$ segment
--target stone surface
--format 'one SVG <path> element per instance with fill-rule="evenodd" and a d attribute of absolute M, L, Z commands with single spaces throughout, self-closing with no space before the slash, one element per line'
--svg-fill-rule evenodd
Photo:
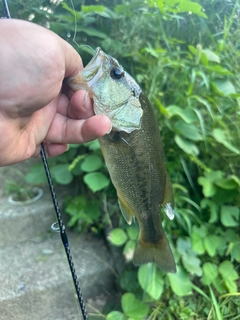
<path fill-rule="evenodd" d="M 55 214 L 50 196 L 47 188 L 44 188 L 44 193 L 42 198 L 32 204 L 21 206 L 14 206 L 9 204 L 4 193 L 4 186 L 7 180 L 14 176 L 13 170 L 19 170 L 19 164 L 17 168 L 13 167 L 0 168 L 0 178 L 2 182 L 0 189 L 0 320 L 73 320 L 81 319 L 81 314 L 78 305 L 69 267 L 59 233 L 53 232 L 50 227 L 56 220 Z M 88 234 L 83 235 L 67 230 L 70 247 L 76 271 L 78 276 L 81 289 L 89 312 L 94 314 L 94 319 L 103 319 L 100 312 L 106 301 L 112 298 L 114 281 L 116 275 L 112 267 L 112 259 L 103 240 Z"/>
<path fill-rule="evenodd" d="M 13 205 L 9 204 L 6 197 L 0 198 L 0 224 L 1 228 L 0 239 L 0 246 L 7 244 L 14 244 L 31 238 L 44 233 L 49 232 L 51 226 L 56 220 L 54 209 L 51 198 L 47 188 L 45 188 L 43 192 L 43 196 L 38 200 L 30 204 L 24 205 Z"/>
<path fill-rule="evenodd" d="M 32 319 L 36 320 L 45 319 L 79 319 L 77 304 L 69 267 L 66 258 L 64 249 L 60 241 L 59 234 L 55 233 L 47 236 L 33 238 L 13 246 L 2 246 L 0 249 L 0 281 L 1 285 L 0 290 L 0 320 L 4 319 L 8 320 L 13 319 Z M 85 300 L 91 299 L 94 305 L 95 298 L 102 296 L 103 302 L 106 302 L 107 297 L 111 292 L 114 279 L 114 273 L 109 262 L 111 260 L 102 240 L 94 238 L 91 236 L 79 236 L 68 231 L 69 241 L 74 262 L 80 285 Z M 69 314 L 68 317 L 63 313 L 68 310 Z M 17 317 L 12 314 L 12 312 L 17 312 Z"/>

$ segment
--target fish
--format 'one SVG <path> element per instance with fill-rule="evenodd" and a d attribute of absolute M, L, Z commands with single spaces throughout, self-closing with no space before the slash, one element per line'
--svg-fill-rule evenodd
<path fill-rule="evenodd" d="M 164 272 L 176 273 L 176 264 L 169 243 L 162 226 L 161 207 L 170 215 L 174 215 L 174 199 L 172 186 L 166 169 L 162 142 L 156 117 L 148 99 L 134 79 L 126 72 L 116 59 L 103 52 L 101 48 L 97 48 L 93 57 L 87 65 L 75 76 L 68 78 L 68 85 L 74 91 L 85 89 L 91 98 L 93 98 L 95 114 L 104 114 L 110 118 L 112 125 L 112 129 L 109 133 L 98 139 L 112 182 L 117 192 L 119 206 L 124 217 L 129 225 L 136 219 L 139 226 L 139 235 L 132 263 L 136 266 L 153 262 Z"/>

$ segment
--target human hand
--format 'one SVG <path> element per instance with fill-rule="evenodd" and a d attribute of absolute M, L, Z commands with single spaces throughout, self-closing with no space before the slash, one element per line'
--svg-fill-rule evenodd
<path fill-rule="evenodd" d="M 0 129 L 0 165 L 6 165 L 22 161 L 34 156 L 38 156 L 40 152 L 40 144 L 44 141 L 46 151 L 49 156 L 55 156 L 67 151 L 67 143 L 83 143 L 97 138 L 107 133 L 111 127 L 110 120 L 103 115 L 94 115 L 91 101 L 84 90 L 72 94 L 68 89 L 65 95 L 62 90 L 62 85 L 64 78 L 76 75 L 82 68 L 82 61 L 77 52 L 66 42 L 49 30 L 29 22 L 11 19 L 1 19 L 0 24 Z"/>

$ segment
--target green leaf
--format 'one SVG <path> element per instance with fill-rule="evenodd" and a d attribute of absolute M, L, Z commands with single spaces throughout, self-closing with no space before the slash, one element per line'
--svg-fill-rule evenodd
<path fill-rule="evenodd" d="M 191 53 L 196 56 L 198 54 L 199 50 L 197 50 L 194 46 L 190 45 L 189 44 L 188 48 Z"/>
<path fill-rule="evenodd" d="M 183 296 L 191 294 L 192 292 L 191 287 L 192 289 L 192 284 L 186 273 L 182 270 L 184 269 L 179 268 L 178 272 L 175 274 L 167 274 L 171 287 L 174 293 L 179 296 Z"/>
<path fill-rule="evenodd" d="M 168 116 L 172 117 L 173 116 L 177 115 L 181 117 L 185 122 L 189 124 L 192 123 L 197 120 L 197 118 L 195 112 L 191 109 L 184 109 L 179 107 L 175 105 L 171 105 L 166 108 Z"/>
<path fill-rule="evenodd" d="M 69 149 L 75 149 L 79 148 L 80 145 L 78 144 L 69 144 L 68 147 L 69 145 Z"/>
<path fill-rule="evenodd" d="M 203 238 L 203 243 L 206 250 L 209 255 L 209 256 L 213 257 L 214 256 L 219 245 L 219 237 L 215 235 L 211 234 Z"/>
<path fill-rule="evenodd" d="M 123 250 L 123 254 L 125 257 L 126 261 L 130 261 L 134 258 L 133 257 L 135 251 L 136 245 L 136 241 L 130 239 L 130 240 L 127 241 L 125 245 Z"/>
<path fill-rule="evenodd" d="M 233 75 L 232 72 L 226 69 L 219 65 L 207 65 L 209 66 L 205 66 L 205 70 L 206 69 L 209 71 L 216 73 L 220 75 Z"/>
<path fill-rule="evenodd" d="M 127 227 L 127 228 L 126 230 L 129 237 L 129 238 L 133 240 L 137 240 L 138 238 L 139 230 L 137 228 L 133 227 Z"/>
<path fill-rule="evenodd" d="M 61 22 L 58 22 L 50 21 L 50 30 L 58 34 L 59 34 L 65 30 L 67 30 L 67 23 L 64 23 L 63 20 L 65 20 L 66 18 L 64 19 L 64 16 L 63 19 Z"/>
<path fill-rule="evenodd" d="M 66 2 L 61 2 L 61 5 L 62 7 L 73 15 L 73 17 L 76 17 L 76 19 L 80 19 L 81 16 L 80 13 L 73 8 L 69 6 Z"/>
<path fill-rule="evenodd" d="M 174 139 L 179 148 L 180 148 L 185 152 L 188 154 L 190 154 L 195 155 L 195 156 L 199 154 L 199 151 L 196 145 L 190 141 L 178 135 L 175 135 Z"/>
<path fill-rule="evenodd" d="M 126 4 L 120 5 L 116 5 L 114 9 L 114 12 L 120 15 L 121 14 L 130 13 L 135 11 L 132 11 L 136 8 L 139 8 L 139 2 L 129 2 Z"/>
<path fill-rule="evenodd" d="M 236 189 L 240 186 L 239 185 L 235 179 L 234 180 L 231 176 L 226 178 L 221 178 L 216 181 L 215 184 L 223 189 L 231 190 Z"/>
<path fill-rule="evenodd" d="M 83 144 L 85 146 L 90 150 L 93 151 L 100 150 L 100 145 L 98 140 L 97 139 Z"/>
<path fill-rule="evenodd" d="M 192 274 L 196 274 L 200 276 L 202 275 L 202 271 L 200 267 L 200 261 L 196 256 L 196 254 L 192 251 L 190 239 L 188 238 L 184 239 L 180 237 L 179 237 L 177 241 L 177 249 L 180 254 L 182 257 L 182 261 L 185 268 L 188 271 Z"/>
<path fill-rule="evenodd" d="M 176 0 L 165 0 L 163 5 L 163 1 L 162 0 L 158 0 L 157 2 L 159 7 L 166 10 L 167 9 L 171 12 L 179 13 L 183 12 L 187 12 L 190 14 L 194 13 L 195 14 L 204 18 L 208 18 L 207 17 L 203 11 L 201 5 L 195 2 L 194 2 L 187 0 L 180 0 L 182 1 Z M 166 3 L 169 7 L 166 8 Z"/>
<path fill-rule="evenodd" d="M 186 0 L 187 1 L 180 1 L 178 5 L 178 12 L 184 12 L 193 13 L 201 17 L 206 18 L 207 18 L 206 14 L 203 12 L 202 7 L 201 5 L 195 2 L 190 1 Z"/>
<path fill-rule="evenodd" d="M 214 129 L 212 133 L 214 138 L 216 139 L 216 141 L 222 144 L 228 149 L 233 152 L 237 154 L 240 154 L 240 151 L 228 141 L 227 140 L 225 132 L 221 129 L 218 128 Z"/>
<path fill-rule="evenodd" d="M 216 265 L 212 263 L 208 262 L 207 262 L 203 264 L 202 268 L 203 272 L 203 277 L 202 275 L 201 282 L 205 285 L 210 285 L 217 276 L 218 274 L 218 269 Z"/>
<path fill-rule="evenodd" d="M 227 243 L 226 242 L 223 236 L 221 235 L 222 236 L 218 236 L 218 242 L 217 253 L 219 256 L 223 256 L 225 254 L 226 250 Z"/>
<path fill-rule="evenodd" d="M 227 178 L 230 178 L 236 182 L 239 187 L 240 185 L 240 178 L 235 175 L 232 175 Z"/>
<path fill-rule="evenodd" d="M 204 177 L 200 177 L 198 178 L 198 182 L 203 188 L 203 192 L 204 196 L 208 198 L 208 197 L 212 197 L 216 192 L 216 188 L 209 180 Z"/>
<path fill-rule="evenodd" d="M 218 188 L 217 192 L 214 197 L 214 201 L 220 206 L 225 204 L 223 203 L 232 203 L 236 201 L 238 196 L 239 195 L 238 190 L 230 190 Z"/>
<path fill-rule="evenodd" d="M 105 175 L 99 172 L 92 172 L 84 175 L 83 179 L 84 181 L 93 192 L 99 191 L 103 189 L 109 185 L 110 181 Z"/>
<path fill-rule="evenodd" d="M 52 176 L 57 183 L 65 185 L 71 183 L 73 179 L 73 174 L 68 170 L 69 166 L 69 164 L 58 164 L 51 168 L 51 172 Z"/>
<path fill-rule="evenodd" d="M 221 293 L 225 293 L 226 291 L 226 287 L 223 280 L 219 274 L 212 282 L 214 286 L 220 294 Z"/>
<path fill-rule="evenodd" d="M 217 170 L 213 171 L 205 172 L 205 176 L 207 180 L 208 179 L 210 182 L 215 183 L 217 179 L 218 180 L 221 179 L 223 175 L 223 172 L 219 170 Z"/>
<path fill-rule="evenodd" d="M 101 215 L 100 204 L 99 200 L 95 199 L 96 200 L 91 200 L 91 202 L 87 202 L 86 207 L 85 205 L 85 210 L 88 215 L 94 220 L 98 219 Z"/>
<path fill-rule="evenodd" d="M 182 255 L 186 253 L 187 252 L 191 252 L 191 241 L 190 243 L 189 239 L 184 239 L 180 237 L 177 240 L 177 248 L 178 252 Z"/>
<path fill-rule="evenodd" d="M 98 156 L 94 154 L 93 154 L 84 158 L 84 160 L 81 165 L 81 170 L 85 172 L 89 172 L 96 171 L 102 167 L 103 165 L 102 159 Z"/>
<path fill-rule="evenodd" d="M 124 269 L 124 270 L 120 277 L 120 285 L 123 290 L 128 291 L 134 292 L 135 291 L 139 291 L 140 287 L 138 281 L 137 270 L 130 270 Z"/>
<path fill-rule="evenodd" d="M 139 267 L 138 273 L 138 277 L 139 283 L 143 290 L 149 294 L 153 299 L 158 300 L 162 294 L 163 292 L 164 284 L 161 272 L 156 266 L 154 263 L 149 263 Z"/>
<path fill-rule="evenodd" d="M 144 319 L 144 318 L 148 313 L 149 309 L 150 308 L 141 301 L 140 300 L 139 301 L 133 293 L 125 293 L 122 297 L 121 302 L 122 308 L 125 314 L 129 317 L 131 317 L 135 319 Z"/>
<path fill-rule="evenodd" d="M 228 290 L 228 291 L 233 293 L 237 292 L 237 285 L 235 281 L 230 279 L 226 279 L 225 281 L 224 279 L 224 282 Z"/>
<path fill-rule="evenodd" d="M 29 171 L 25 177 L 26 182 L 33 184 L 39 184 L 46 183 L 47 181 L 46 174 L 43 166 L 42 164 L 40 165 L 35 165 L 31 166 Z"/>
<path fill-rule="evenodd" d="M 207 100 L 202 98 L 202 97 L 195 95 L 190 96 L 188 99 L 194 99 L 198 101 L 200 103 L 206 107 L 206 109 L 211 117 L 212 117 L 213 120 L 214 117 L 212 111 L 212 109 L 211 105 Z"/>
<path fill-rule="evenodd" d="M 117 16 L 112 10 L 108 8 L 101 5 L 87 5 L 89 6 L 82 5 L 81 7 L 81 11 L 85 14 L 91 13 L 100 15 L 101 16 L 106 18 L 110 18 L 115 19 Z"/>
<path fill-rule="evenodd" d="M 226 260 L 227 261 L 223 261 L 219 266 L 218 270 L 224 280 L 224 282 L 230 293 L 231 292 L 235 292 L 237 291 L 237 287 L 235 282 L 233 281 L 238 279 L 238 273 L 234 270 L 234 266 L 230 261 Z"/>
<path fill-rule="evenodd" d="M 106 320 L 125 320 L 125 318 L 124 314 L 118 311 L 113 311 L 111 312 L 107 315 Z"/>
<path fill-rule="evenodd" d="M 235 231 L 234 229 L 228 229 L 225 231 L 224 238 L 227 242 L 234 242 L 238 241 L 238 236 Z"/>
<path fill-rule="evenodd" d="M 82 5 L 81 7 L 81 11 L 84 13 L 101 13 L 105 11 L 105 7 L 101 5 L 87 5 L 89 6 Z"/>
<path fill-rule="evenodd" d="M 202 261 L 193 254 L 189 254 L 185 253 L 182 257 L 182 261 L 185 268 L 189 273 L 193 275 L 195 274 L 199 276 L 203 275 L 202 274 L 202 270 L 200 266 L 201 262 Z"/>
<path fill-rule="evenodd" d="M 85 222 L 88 224 L 92 224 L 94 219 L 98 217 L 99 217 L 100 213 L 99 207 L 94 209 L 94 211 L 90 211 L 100 202 L 96 201 L 89 203 L 87 203 L 86 197 L 82 195 L 72 198 L 68 205 L 67 205 L 65 210 L 71 217 L 68 223 L 69 226 L 72 227 L 77 223 L 79 222 L 81 223 Z"/>
<path fill-rule="evenodd" d="M 203 243 L 203 238 L 207 235 L 207 231 L 206 227 L 202 226 L 199 228 L 194 225 L 192 229 L 191 242 L 192 240 L 192 250 L 197 253 L 199 254 L 203 254 L 205 251 L 205 249 Z"/>
<path fill-rule="evenodd" d="M 66 212 L 70 214 L 70 215 L 74 215 L 78 213 L 78 211 L 83 210 L 87 203 L 85 196 L 81 195 L 73 198 L 72 197 L 70 203 L 68 204 L 66 208 Z"/>
<path fill-rule="evenodd" d="M 236 227 L 239 225 L 240 213 L 239 208 L 238 208 L 234 206 L 229 206 L 223 205 L 222 207 L 221 205 L 220 217 L 222 224 L 226 227 Z"/>
<path fill-rule="evenodd" d="M 127 241 L 128 237 L 126 233 L 123 229 L 119 228 L 114 228 L 109 234 L 107 238 L 113 245 L 117 246 L 121 246 Z"/>
<path fill-rule="evenodd" d="M 207 57 L 208 61 L 210 61 L 220 63 L 220 59 L 218 55 L 212 51 L 208 49 L 202 49 L 201 52 L 202 53 Z"/>
<path fill-rule="evenodd" d="M 192 234 L 192 247 L 193 251 L 199 254 L 203 254 L 205 251 L 204 245 L 203 244 L 203 240 L 200 236 L 196 234 Z"/>
<path fill-rule="evenodd" d="M 226 80 L 218 79 L 219 80 L 214 80 L 212 83 L 217 91 L 219 93 L 225 96 L 226 96 L 237 93 L 236 92 L 236 90 L 234 86 L 230 80 Z"/>
<path fill-rule="evenodd" d="M 104 33 L 100 31 L 90 27 L 79 27 L 78 25 L 77 30 L 77 32 L 81 32 L 85 33 L 90 36 L 99 38 L 103 39 L 108 38 L 107 34 Z"/>
<path fill-rule="evenodd" d="M 230 252 L 232 258 L 239 262 L 240 262 L 240 241 L 237 242 L 233 244 L 232 244 Z"/>
<path fill-rule="evenodd" d="M 200 135 L 199 131 L 196 126 L 197 125 L 187 123 L 181 119 L 174 124 L 174 128 L 176 132 L 184 137 L 194 141 L 198 141 L 202 140 L 202 136 Z"/>
<path fill-rule="evenodd" d="M 218 208 L 217 204 L 213 201 L 209 199 L 203 199 L 201 202 L 201 208 L 206 209 L 204 208 L 209 208 L 210 212 L 210 218 L 208 222 L 210 223 L 214 223 L 218 221 Z"/>

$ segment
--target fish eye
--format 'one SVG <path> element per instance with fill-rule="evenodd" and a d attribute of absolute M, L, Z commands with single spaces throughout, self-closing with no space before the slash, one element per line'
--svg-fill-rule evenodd
<path fill-rule="evenodd" d="M 112 79 L 116 80 L 120 80 L 124 75 L 124 71 L 121 70 L 121 69 L 114 67 L 113 67 L 110 72 L 110 75 Z"/>

